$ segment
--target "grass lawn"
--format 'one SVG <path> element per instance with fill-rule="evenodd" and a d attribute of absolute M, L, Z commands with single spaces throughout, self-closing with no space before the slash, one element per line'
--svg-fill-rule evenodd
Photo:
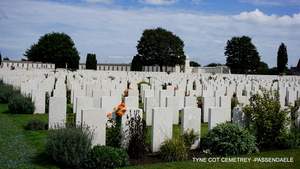
<path fill-rule="evenodd" d="M 28 131 L 24 129 L 29 119 L 35 116 L 39 116 L 43 118 L 45 122 L 48 122 L 48 114 L 36 114 L 32 115 L 18 114 L 9 114 L 8 111 L 7 104 L 0 104 L 0 168 L 17 168 L 24 169 L 22 168 L 53 169 L 57 169 L 58 167 L 50 164 L 50 162 L 45 158 L 44 149 L 44 142 L 51 131 L 46 130 L 36 131 Z M 187 161 L 153 164 L 141 166 L 127 167 L 125 168 L 136 168 L 134 169 L 143 168 L 189 168 L 228 168 L 232 169 L 237 168 L 299 168 L 300 164 L 300 149 L 296 149 L 294 150 L 287 150 L 267 152 L 238 156 L 234 157 L 244 157 L 251 158 L 251 162 L 195 162 L 191 159 Z M 260 157 L 285 157 L 289 158 L 292 157 L 294 162 L 290 163 L 278 163 L 274 162 L 270 163 L 253 162 L 254 158 L 258 158 Z M 180 125 L 173 125 L 173 136 L 178 136 L 180 132 Z M 207 132 L 207 124 L 202 124 L 201 127 L 202 132 L 200 137 L 204 137 Z M 151 127 L 148 127 L 147 141 L 150 145 Z"/>

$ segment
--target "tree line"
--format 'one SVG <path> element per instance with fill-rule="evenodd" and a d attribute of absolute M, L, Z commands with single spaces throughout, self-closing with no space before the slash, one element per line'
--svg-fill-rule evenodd
<path fill-rule="evenodd" d="M 145 29 L 142 34 L 141 38 L 138 40 L 137 49 L 137 54 L 132 58 L 131 69 L 133 71 L 142 71 L 142 66 L 149 66 L 158 65 L 162 71 L 162 66 L 170 66 L 172 67 L 178 65 L 182 68 L 185 64 L 186 56 L 183 49 L 184 47 L 184 43 L 178 36 L 167 30 L 160 27 L 153 29 Z M 269 69 L 267 64 L 261 61 L 261 57 L 255 46 L 251 41 L 251 38 L 247 36 L 236 37 L 236 36 L 227 41 L 224 54 L 226 57 L 226 66 L 230 67 L 232 73 L 243 74 L 276 74 L 284 72 L 287 68 L 286 66 L 288 61 L 287 48 L 285 44 L 281 43 L 278 49 L 277 56 L 277 67 Z M 40 37 L 37 43 L 31 45 L 29 49 L 27 49 L 24 55 L 27 59 L 25 60 L 47 63 L 54 63 L 56 68 L 63 68 L 78 69 L 80 57 L 73 41 L 70 36 L 64 33 L 51 32 Z M 97 66 L 96 54 L 88 53 L 86 59 L 86 69 L 97 69 L 96 64 Z M 195 61 L 191 61 L 190 66 L 196 67 L 201 65 Z M 222 65 L 219 63 L 212 63 L 205 66 L 217 66 Z"/>

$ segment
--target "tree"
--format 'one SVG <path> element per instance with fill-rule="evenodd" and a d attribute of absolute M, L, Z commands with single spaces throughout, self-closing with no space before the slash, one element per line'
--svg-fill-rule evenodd
<path fill-rule="evenodd" d="M 252 44 L 251 39 L 251 38 L 247 36 L 244 36 L 240 37 L 232 37 L 232 39 L 227 41 L 227 45 L 225 48 L 225 56 L 227 56 L 226 63 L 227 66 L 230 67 L 232 73 L 247 73 L 249 70 L 258 68 L 260 63 L 260 58 L 259 54 L 256 49 L 256 47 Z"/>
<path fill-rule="evenodd" d="M 288 61 L 288 56 L 286 47 L 287 46 L 283 43 L 282 42 L 278 49 L 277 56 L 277 65 L 278 73 L 280 73 L 284 72 L 285 69 Z"/>
<path fill-rule="evenodd" d="M 96 54 L 92 54 L 88 53 L 87 55 L 86 62 L 86 69 L 92 69 L 97 70 L 97 65 Z"/>
<path fill-rule="evenodd" d="M 11 60 L 7 57 L 4 57 L 3 60 L 9 60 L 7 61 Z"/>
<path fill-rule="evenodd" d="M 190 61 L 190 66 L 193 67 L 200 67 L 202 66 L 198 63 L 194 61 Z"/>
<path fill-rule="evenodd" d="M 222 66 L 222 64 L 218 63 L 211 63 L 205 66 L 203 67 L 211 67 Z"/>
<path fill-rule="evenodd" d="M 142 67 L 141 58 L 139 55 L 137 55 L 133 57 L 131 64 L 131 71 L 142 71 Z"/>
<path fill-rule="evenodd" d="M 266 75 L 269 74 L 269 68 L 267 63 L 261 61 L 259 67 L 255 70 L 251 71 L 250 74 L 262 74 Z"/>
<path fill-rule="evenodd" d="M 159 65 L 162 72 L 162 66 L 170 66 L 181 65 L 185 64 L 185 62 L 186 56 L 184 55 L 183 46 L 184 48 L 184 43 L 179 37 L 175 35 L 171 32 L 159 27 L 160 28 L 152 29 L 146 29 L 142 34 L 142 36 L 138 42 L 137 48 L 138 54 L 137 54 L 141 59 L 142 65 L 147 65 L 151 66 L 155 65 Z"/>
<path fill-rule="evenodd" d="M 71 37 L 64 33 L 60 33 L 52 32 L 40 37 L 38 43 L 36 44 L 32 44 L 30 47 L 23 55 L 27 57 L 28 61 L 37 61 L 45 63 L 54 63 L 56 68 L 66 68 L 66 64 L 68 68 L 78 69 L 79 65 L 79 60 L 80 58 L 79 53 L 75 47 L 75 45 Z"/>

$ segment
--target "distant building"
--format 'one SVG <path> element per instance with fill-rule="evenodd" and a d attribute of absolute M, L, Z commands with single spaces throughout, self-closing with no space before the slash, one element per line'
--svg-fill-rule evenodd
<path fill-rule="evenodd" d="M 291 67 L 290 69 L 290 73 L 293 75 L 300 75 L 300 60 L 299 58 L 298 63 L 296 67 Z"/>

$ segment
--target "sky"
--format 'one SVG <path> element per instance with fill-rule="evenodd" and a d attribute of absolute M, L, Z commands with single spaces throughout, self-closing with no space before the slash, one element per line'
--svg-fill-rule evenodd
<path fill-rule="evenodd" d="M 287 46 L 288 60 L 287 67 L 296 66 L 300 57 L 300 0 L 294 0 L 189 0 L 0 0 L 0 50 L 2 58 L 7 57 L 11 60 L 20 60 L 27 49 L 33 44 L 37 43 L 39 38 L 47 33 L 56 32 L 65 33 L 71 37 L 81 57 L 80 62 L 85 64 L 87 53 L 96 54 L 98 63 L 131 63 L 132 59 L 137 53 L 136 47 L 144 30 L 149 29 L 163 28 L 178 36 L 185 43 L 184 52 L 190 59 L 204 66 L 210 63 L 226 64 L 225 48 L 227 41 L 236 36 L 249 36 L 256 47 L 262 61 L 268 64 L 269 68 L 277 67 L 277 53 L 281 42 Z"/>

